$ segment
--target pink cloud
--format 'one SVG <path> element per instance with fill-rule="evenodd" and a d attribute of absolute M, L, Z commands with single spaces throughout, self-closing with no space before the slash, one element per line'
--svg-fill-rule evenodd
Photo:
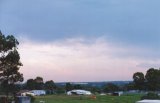
<path fill-rule="evenodd" d="M 21 56 L 21 60 L 24 65 L 21 69 L 21 71 L 24 75 L 25 79 L 34 78 L 37 76 L 42 76 L 45 80 L 49 80 L 51 79 L 55 81 L 98 81 L 119 80 L 131 80 L 132 78 L 133 73 L 137 71 L 141 71 L 144 72 L 144 71 L 149 68 L 143 68 L 136 66 L 145 61 L 147 60 L 139 58 L 134 58 L 129 56 L 125 57 L 121 56 L 117 56 L 117 55 L 128 53 L 133 50 L 138 51 L 142 51 L 141 49 L 129 48 L 112 44 L 108 42 L 102 38 L 99 38 L 95 39 L 93 43 L 84 43 L 85 39 L 81 38 L 74 38 L 72 39 L 67 39 L 62 41 L 58 41 L 49 43 L 40 43 L 34 42 L 27 40 L 23 40 L 20 45 L 19 50 Z"/>

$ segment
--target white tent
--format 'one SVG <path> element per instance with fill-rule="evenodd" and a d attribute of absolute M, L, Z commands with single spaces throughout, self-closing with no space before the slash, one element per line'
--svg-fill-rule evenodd
<path fill-rule="evenodd" d="M 138 101 L 135 103 L 160 103 L 160 100 L 140 100 L 142 101 Z"/>
<path fill-rule="evenodd" d="M 93 94 L 89 91 L 83 90 L 72 90 L 70 91 L 69 92 L 68 90 L 67 95 L 77 94 L 78 95 L 89 95 Z"/>

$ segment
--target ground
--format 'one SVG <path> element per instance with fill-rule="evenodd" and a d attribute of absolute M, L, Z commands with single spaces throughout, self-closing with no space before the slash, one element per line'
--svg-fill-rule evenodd
<path fill-rule="evenodd" d="M 45 103 L 134 103 L 139 100 L 140 100 L 141 96 L 142 95 L 130 95 L 118 96 L 120 97 L 116 96 L 108 96 L 104 95 L 104 96 L 97 95 L 95 100 L 92 96 L 92 99 L 91 96 L 75 96 L 59 95 L 49 95 L 47 96 L 40 96 L 36 97 L 35 103 L 39 103 L 39 101 L 45 101 Z"/>

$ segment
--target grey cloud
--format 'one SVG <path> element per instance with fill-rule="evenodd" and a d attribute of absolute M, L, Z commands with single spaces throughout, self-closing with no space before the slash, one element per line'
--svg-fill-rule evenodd
<path fill-rule="evenodd" d="M 146 68 L 147 69 L 152 68 L 159 69 L 160 67 L 160 62 L 158 63 L 154 62 L 156 63 L 150 62 L 145 62 L 143 63 L 142 63 L 138 65 L 137 66 L 137 67 Z"/>
<path fill-rule="evenodd" d="M 54 1 L 46 0 L 16 0 L 12 1 L 8 0 L 3 1 L 1 5 L 0 16 L 0 24 L 1 22 L 0 28 L 4 33 L 8 34 L 12 34 L 19 35 L 26 34 L 30 38 L 41 41 L 52 41 L 58 39 L 68 38 L 73 37 L 88 37 L 86 38 L 104 36 L 109 37 L 111 41 L 116 42 L 121 42 L 127 45 L 135 45 L 145 47 L 149 47 L 153 49 L 158 49 L 160 43 L 159 39 L 160 37 L 159 33 L 160 21 L 159 5 L 160 1 L 156 0 L 152 1 L 148 0 L 124 0 L 120 1 L 114 0 L 103 0 L 99 1 L 95 0 L 53 0 Z"/>

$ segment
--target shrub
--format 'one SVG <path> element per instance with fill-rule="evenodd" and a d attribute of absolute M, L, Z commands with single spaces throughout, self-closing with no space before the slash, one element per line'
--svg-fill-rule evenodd
<path fill-rule="evenodd" d="M 142 101 L 144 99 L 150 99 L 155 100 L 156 99 L 160 99 L 160 97 L 157 93 L 151 92 L 146 95 L 141 97 Z"/>

